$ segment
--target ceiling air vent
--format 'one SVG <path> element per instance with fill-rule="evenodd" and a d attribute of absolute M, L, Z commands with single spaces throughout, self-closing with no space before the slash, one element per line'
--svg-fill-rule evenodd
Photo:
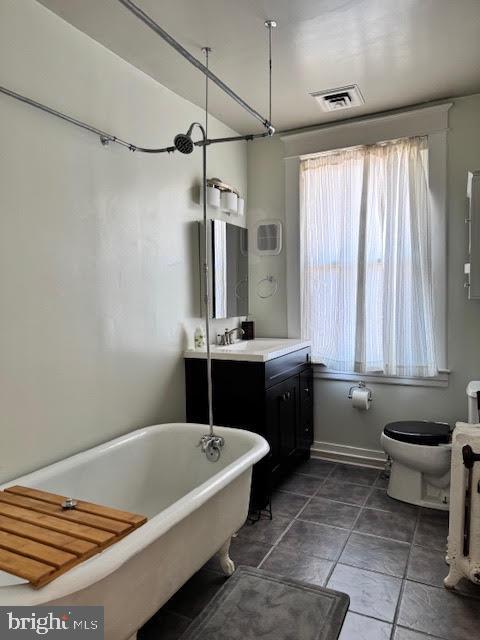
<path fill-rule="evenodd" d="M 365 102 L 361 93 L 357 85 L 352 85 L 344 87 L 316 92 L 309 94 L 315 98 L 322 108 L 323 110 L 328 112 L 346 109 L 359 106 Z"/>

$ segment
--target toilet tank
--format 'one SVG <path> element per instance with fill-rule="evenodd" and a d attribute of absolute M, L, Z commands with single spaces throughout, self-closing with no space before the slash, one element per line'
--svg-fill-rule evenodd
<path fill-rule="evenodd" d="M 479 408 L 477 397 L 478 392 L 480 392 L 480 381 L 470 381 L 467 386 L 466 390 L 468 401 L 468 422 L 471 423 L 476 424 L 480 423 Z"/>

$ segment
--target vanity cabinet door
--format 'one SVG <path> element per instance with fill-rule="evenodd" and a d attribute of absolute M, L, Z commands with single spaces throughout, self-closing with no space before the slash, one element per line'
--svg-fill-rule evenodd
<path fill-rule="evenodd" d="M 313 390 L 309 348 L 264 363 L 220 360 L 212 361 L 214 422 L 218 425 L 246 429 L 262 435 L 270 444 L 270 451 L 253 469 L 251 505 L 253 510 L 265 509 L 272 492 L 282 479 L 302 461 L 308 459 L 313 438 Z M 185 360 L 186 400 L 187 421 L 205 424 L 208 420 L 206 366 L 205 360 L 191 358 Z"/>
<path fill-rule="evenodd" d="M 271 448 L 271 459 L 273 476 L 278 478 L 282 471 L 290 467 L 290 459 L 294 455 L 297 445 L 299 394 L 299 376 L 294 376 L 274 386 L 267 390 L 266 395 L 267 423 L 267 435 Z"/>
<path fill-rule="evenodd" d="M 311 369 L 307 369 L 299 375 L 299 407 L 300 417 L 298 426 L 297 441 L 297 448 L 304 451 L 309 451 L 314 439 L 313 426 L 313 375 Z"/>

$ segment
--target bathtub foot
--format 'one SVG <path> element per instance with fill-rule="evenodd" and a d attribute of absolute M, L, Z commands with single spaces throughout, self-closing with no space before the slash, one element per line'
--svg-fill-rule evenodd
<path fill-rule="evenodd" d="M 457 584 L 465 575 L 455 567 L 450 566 L 450 570 L 448 576 L 444 580 L 444 586 L 448 589 L 454 589 Z"/>
<path fill-rule="evenodd" d="M 229 553 L 231 538 L 229 538 L 224 544 L 219 551 L 218 555 L 221 567 L 223 571 L 227 576 L 231 576 L 235 570 L 235 565 L 232 559 L 230 558 Z"/>

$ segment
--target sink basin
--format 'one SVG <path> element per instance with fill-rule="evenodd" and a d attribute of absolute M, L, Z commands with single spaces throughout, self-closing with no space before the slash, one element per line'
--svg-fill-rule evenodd
<path fill-rule="evenodd" d="M 279 347 L 285 344 L 281 340 L 255 339 L 256 340 L 238 341 L 231 345 L 220 346 L 214 347 L 222 352 L 242 352 L 246 351 L 255 352 L 269 350 Z"/>
<path fill-rule="evenodd" d="M 211 359 L 233 360 L 259 362 L 266 362 L 270 360 L 310 346 L 310 342 L 297 339 L 277 338 L 259 338 L 259 339 L 239 341 L 231 345 L 220 346 L 216 345 L 211 345 Z M 185 358 L 206 358 L 206 349 L 199 350 L 189 350 L 184 353 Z"/>

